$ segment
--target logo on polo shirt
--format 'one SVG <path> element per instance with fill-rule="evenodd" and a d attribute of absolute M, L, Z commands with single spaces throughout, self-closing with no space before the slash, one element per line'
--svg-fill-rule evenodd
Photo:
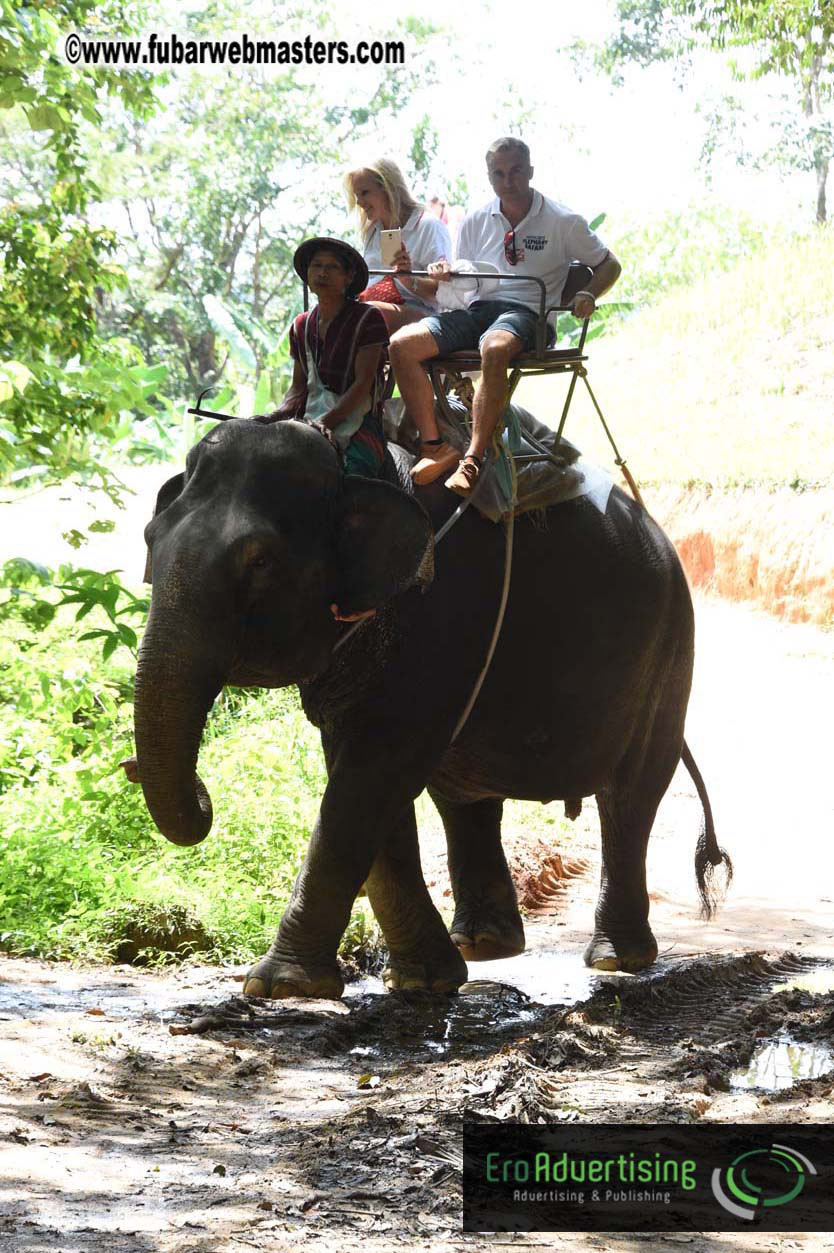
<path fill-rule="evenodd" d="M 523 240 L 524 248 L 534 252 L 543 251 L 547 245 L 548 241 L 546 236 L 537 235 L 535 236 L 525 236 Z"/>

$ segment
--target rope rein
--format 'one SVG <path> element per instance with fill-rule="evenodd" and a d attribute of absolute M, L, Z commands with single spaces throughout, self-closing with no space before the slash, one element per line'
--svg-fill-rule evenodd
<path fill-rule="evenodd" d="M 503 586 L 494 628 L 483 666 L 477 678 L 471 694 L 451 737 L 450 744 L 454 744 L 469 717 L 476 702 L 490 667 L 503 624 L 509 593 L 512 565 L 514 533 L 515 509 L 517 498 L 517 474 L 514 457 L 508 453 L 507 458 L 510 467 L 512 483 L 512 503 L 513 507 L 505 524 L 505 560 Z M 493 444 L 497 456 L 500 450 L 499 439 L 496 433 L 493 437 Z"/>

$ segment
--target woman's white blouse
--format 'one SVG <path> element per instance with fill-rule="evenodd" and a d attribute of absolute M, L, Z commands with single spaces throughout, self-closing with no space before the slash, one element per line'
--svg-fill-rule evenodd
<path fill-rule="evenodd" d="M 453 255 L 451 241 L 447 228 L 439 219 L 427 211 L 415 209 L 402 229 L 402 241 L 411 258 L 412 265 L 415 270 L 425 270 L 433 262 L 445 259 L 451 263 Z M 381 258 L 380 224 L 376 222 L 363 250 L 363 255 L 369 269 L 384 269 Z M 416 296 L 407 286 L 395 279 L 407 305 L 423 307 L 428 311 L 436 311 L 437 302 Z M 369 286 L 379 281 L 379 276 L 370 275 Z"/>

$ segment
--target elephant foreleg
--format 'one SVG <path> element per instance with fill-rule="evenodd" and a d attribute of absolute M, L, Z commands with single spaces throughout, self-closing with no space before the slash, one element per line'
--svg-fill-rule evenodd
<path fill-rule="evenodd" d="M 348 920 L 352 902 L 333 915 L 333 925 L 320 925 L 316 910 L 307 906 L 315 873 L 314 845 L 321 832 L 317 823 L 305 863 L 298 875 L 292 894 L 275 939 L 267 952 L 247 973 L 243 988 L 244 995 L 277 999 L 291 997 L 326 998 L 338 999 L 345 988 L 336 957 L 338 945 Z"/>
<path fill-rule="evenodd" d="M 407 798 L 380 797 L 378 775 L 347 760 L 341 770 L 332 769 L 307 855 L 276 937 L 267 954 L 247 974 L 243 994 L 277 998 L 293 996 L 339 997 L 344 987 L 337 960 L 337 949 L 360 887 L 367 878 L 386 834 Z"/>
<path fill-rule="evenodd" d="M 389 837 L 377 856 L 366 882 L 366 890 L 389 949 L 389 962 L 383 976 L 386 986 L 391 990 L 421 989 L 436 992 L 455 992 L 467 978 L 466 963 L 451 940 L 443 922 L 430 897 L 423 878 L 413 803 L 409 803 L 398 819 Z"/>
<path fill-rule="evenodd" d="M 497 799 L 487 799 L 468 804 L 455 803 L 432 791 L 432 797 L 444 823 L 447 840 L 449 870 L 456 907 L 450 936 L 467 961 L 493 960 L 517 955 L 525 949 L 525 939 L 515 891 L 501 844 L 501 821 L 503 802 Z"/>

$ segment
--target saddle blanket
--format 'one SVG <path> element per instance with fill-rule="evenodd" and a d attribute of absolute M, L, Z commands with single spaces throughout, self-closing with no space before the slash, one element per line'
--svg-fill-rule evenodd
<path fill-rule="evenodd" d="M 517 514 L 550 507 L 585 495 L 601 513 L 605 513 L 614 479 L 606 470 L 583 457 L 575 446 L 563 438 L 557 442 L 556 433 L 520 406 L 511 403 L 507 411 L 503 438 L 505 456 L 484 466 L 471 504 L 494 523 L 504 519 L 512 512 Z M 469 436 L 465 426 L 466 410 L 454 397 L 448 397 L 449 408 L 462 416 L 460 422 L 450 423 L 437 406 L 436 415 L 442 437 L 463 453 L 468 443 Z M 509 468 L 510 449 L 521 454 L 535 454 L 540 451 L 528 436 L 553 456 L 555 462 L 539 461 L 516 464 L 515 500 L 513 498 L 512 473 Z"/>

